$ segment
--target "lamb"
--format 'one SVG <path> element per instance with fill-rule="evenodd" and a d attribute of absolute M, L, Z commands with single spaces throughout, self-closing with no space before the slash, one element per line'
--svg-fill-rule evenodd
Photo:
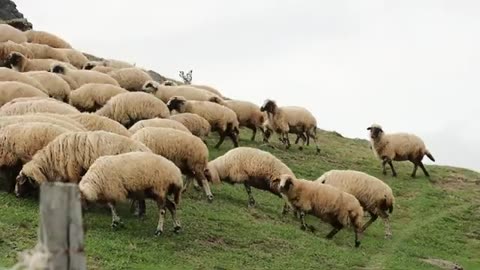
<path fill-rule="evenodd" d="M 283 197 L 287 199 L 296 211 L 300 213 L 301 225 L 302 230 L 310 229 L 312 232 L 316 229 L 312 226 L 305 223 L 305 214 L 311 214 L 332 225 L 335 228 L 326 236 L 329 240 L 345 226 L 352 225 L 355 235 L 355 247 L 359 247 L 361 243 L 360 241 L 363 233 L 362 226 L 364 212 L 358 200 L 352 195 L 342 191 L 332 186 L 319 184 L 314 182 L 301 179 L 297 179 L 291 175 L 287 174 L 273 180 L 279 187 L 280 192 Z"/>
<path fill-rule="evenodd" d="M 431 177 L 422 163 L 422 158 L 426 155 L 430 160 L 435 161 L 434 157 L 432 155 L 427 149 L 422 139 L 415 135 L 414 134 L 400 133 L 385 134 L 381 126 L 377 124 L 374 124 L 367 128 L 370 132 L 370 136 L 372 148 L 376 157 L 383 161 L 382 162 L 383 174 L 386 175 L 386 164 L 388 163 L 392 171 L 393 178 L 394 177 L 398 176 L 393 166 L 392 161 L 404 161 L 408 160 L 414 164 L 414 169 L 410 177 L 415 178 L 417 169 L 419 166 L 427 177 Z"/>
<path fill-rule="evenodd" d="M 256 204 L 252 194 L 251 187 L 270 192 L 277 196 L 281 197 L 278 187 L 278 183 L 273 183 L 273 180 L 284 174 L 295 176 L 293 172 L 280 160 L 271 154 L 267 152 L 258 149 L 246 147 L 239 147 L 229 151 L 225 154 L 209 162 L 207 177 L 210 181 L 215 183 L 222 181 L 233 184 L 243 184 L 248 196 L 248 206 L 252 207 Z M 284 205 L 284 213 L 288 212 L 288 206 Z"/>
<path fill-rule="evenodd" d="M 247 101 L 233 100 L 227 100 L 222 103 L 222 105 L 226 106 L 235 112 L 237 116 L 239 123 L 240 127 L 245 126 L 253 131 L 251 141 L 254 141 L 256 136 L 257 128 L 263 131 L 262 126 L 265 120 L 264 113 L 260 111 L 260 107 L 252 103 Z"/>
<path fill-rule="evenodd" d="M 174 96 L 166 103 L 170 111 L 175 110 L 178 112 L 183 113 L 188 112 L 197 114 L 207 120 L 210 124 L 213 131 L 217 131 L 221 138 L 214 148 L 218 149 L 223 142 L 226 136 L 230 137 L 235 147 L 238 147 L 239 124 L 235 112 L 224 106 L 212 102 L 202 101 L 188 101 L 183 97 Z"/>
<path fill-rule="evenodd" d="M 205 144 L 199 138 L 187 133 L 169 128 L 146 127 L 133 134 L 131 138 L 141 142 L 152 150 L 153 153 L 160 155 L 172 161 L 187 177 L 186 187 L 190 183 L 192 178 L 195 178 L 199 186 L 202 186 L 209 202 L 213 200 L 213 196 L 211 192 L 207 177 L 208 172 L 207 168 L 209 151 Z"/>
<path fill-rule="evenodd" d="M 69 105 L 54 99 L 43 97 L 41 98 L 31 99 L 26 99 L 18 98 L 11 101 L 3 105 L 0 109 L 0 116 L 16 115 L 20 115 L 32 113 L 37 113 L 41 112 L 45 113 L 68 114 L 81 113 L 73 107 Z"/>
<path fill-rule="evenodd" d="M 332 170 L 325 173 L 320 177 L 316 181 L 333 186 L 356 197 L 365 211 L 370 212 L 371 219 L 363 226 L 362 231 L 363 231 L 375 221 L 379 216 L 384 220 L 385 226 L 385 238 L 391 238 L 392 234 L 387 212 L 392 213 L 395 200 L 393 194 L 392 190 L 389 186 L 379 179 L 362 172 L 350 170 Z"/>
<path fill-rule="evenodd" d="M 115 155 L 130 152 L 151 152 L 146 146 L 139 142 L 123 136 L 103 131 L 87 132 L 71 132 L 60 135 L 33 156 L 32 160 L 25 164 L 17 177 L 15 191 L 17 197 L 23 197 L 36 190 L 41 183 L 48 182 L 64 182 L 77 183 L 81 180 L 81 176 L 85 173 L 97 158 L 108 155 Z"/>
<path fill-rule="evenodd" d="M 54 48 L 72 48 L 71 45 L 59 37 L 53 34 L 43 31 L 27 30 L 29 31 L 24 32 L 28 42 L 33 43 L 44 44 Z"/>
<path fill-rule="evenodd" d="M 33 71 L 25 73 L 25 74 L 36 80 L 41 83 L 47 95 L 58 100 L 66 102 L 68 99 L 71 90 L 69 84 L 59 76 L 53 73 L 45 71 Z"/>
<path fill-rule="evenodd" d="M 221 103 L 223 100 L 218 96 L 212 93 L 202 89 L 196 88 L 186 85 L 178 86 L 174 86 L 162 85 L 155 81 L 148 81 L 143 86 L 142 91 L 149 93 L 154 93 L 154 95 L 163 101 L 168 102 L 172 97 L 177 96 L 181 96 L 188 100 L 205 101 L 209 101 L 217 103 Z"/>
<path fill-rule="evenodd" d="M 15 81 L 24 83 L 46 92 L 46 90 L 39 82 L 32 78 L 31 77 L 19 72 L 12 70 L 12 69 L 0 67 L 0 81 Z"/>
<path fill-rule="evenodd" d="M 181 228 L 180 223 L 176 216 L 176 208 L 180 202 L 183 183 L 180 170 L 170 161 L 161 156 L 150 153 L 140 152 L 133 152 L 112 156 L 104 156 L 97 159 L 83 177 L 79 184 L 79 188 L 81 196 L 84 200 L 92 202 L 100 201 L 108 204 L 112 213 L 112 227 L 117 227 L 121 222 L 119 217 L 116 212 L 115 203 L 125 201 L 128 197 L 138 199 L 150 198 L 156 201 L 159 211 L 159 219 L 155 234 L 157 237 L 163 233 L 163 228 L 165 209 L 166 208 L 170 211 L 174 224 L 174 232 L 179 232 Z M 169 194 L 173 196 L 173 202 L 168 198 Z"/>
<path fill-rule="evenodd" d="M 211 127 L 208 121 L 204 118 L 196 114 L 188 113 L 181 113 L 179 114 L 175 114 L 170 116 L 170 119 L 178 122 L 185 126 L 192 134 L 196 136 L 201 138 L 203 140 L 208 136 L 211 130 Z"/>
<path fill-rule="evenodd" d="M 316 120 L 312 114 L 307 110 L 301 107 L 289 106 L 291 107 L 278 107 L 275 101 L 267 99 L 260 110 L 263 112 L 267 112 L 268 119 L 272 127 L 280 136 L 281 141 L 286 145 L 287 149 L 290 147 L 290 143 L 288 133 L 293 131 L 298 134 L 303 134 L 304 132 L 307 136 L 307 145 L 309 142 L 309 138 L 313 139 L 316 146 L 317 153 L 321 152 L 316 140 L 316 134 L 317 126 Z"/>
<path fill-rule="evenodd" d="M 18 52 L 12 52 L 7 58 L 5 62 L 5 66 L 13 69 L 20 72 L 37 71 L 49 71 L 51 66 L 59 63 L 59 61 L 51 59 L 28 59 L 22 54 Z M 63 63 L 64 65 L 68 65 L 72 68 L 75 68 L 68 63 Z"/>
<path fill-rule="evenodd" d="M 153 95 L 142 92 L 127 92 L 129 93 L 120 94 L 113 97 L 102 108 L 96 112 L 96 114 L 107 117 L 116 121 L 129 128 L 138 121 L 157 117 L 162 118 L 169 118 L 169 111 L 166 105 L 160 100 L 154 97 Z"/>
<path fill-rule="evenodd" d="M 152 79 L 149 74 L 142 70 L 138 68 L 123 68 L 121 69 L 114 70 L 108 73 L 108 74 L 118 82 L 121 87 L 129 91 L 142 91 L 144 84 Z"/>
<path fill-rule="evenodd" d="M 61 64 L 54 64 L 50 70 L 51 72 L 61 74 L 71 78 L 77 83 L 78 87 L 88 83 L 98 83 L 109 84 L 119 86 L 116 80 L 106 74 L 94 71 L 84 70 L 76 70 L 70 69 L 65 66 Z"/>
<path fill-rule="evenodd" d="M 26 42 L 27 40 L 25 33 L 7 24 L 0 24 L 0 42 L 13 41 L 11 42 L 19 43 Z"/>
<path fill-rule="evenodd" d="M 20 123 L 31 123 L 35 122 L 42 123 L 47 123 L 53 125 L 59 126 L 72 131 L 86 131 L 86 129 L 80 124 L 70 119 L 63 115 L 43 113 L 36 113 L 34 114 L 21 115 L 9 116 L 4 116 L 0 117 L 0 128 L 10 125 Z"/>
<path fill-rule="evenodd" d="M 59 51 L 64 53 L 65 54 L 68 61 L 71 64 L 77 68 L 80 69 L 89 61 L 87 57 L 82 53 L 81 52 L 74 49 L 56 49 Z"/>
<path fill-rule="evenodd" d="M 131 133 L 124 127 L 119 123 L 106 117 L 88 113 L 80 113 L 82 114 L 77 114 L 65 115 L 68 117 L 84 126 L 88 131 L 99 131 L 101 130 L 117 134 L 122 136 L 129 137 L 131 136 Z"/>
<path fill-rule="evenodd" d="M 70 92 L 69 103 L 76 108 L 81 111 L 91 112 L 95 112 L 106 104 L 108 100 L 115 96 L 119 94 L 128 93 L 128 91 L 120 87 L 109 84 L 88 83 L 83 85 L 74 91 Z"/>
<path fill-rule="evenodd" d="M 29 49 L 33 55 L 34 56 L 30 58 L 39 59 L 52 59 L 67 63 L 70 63 L 69 59 L 66 54 L 62 51 L 58 49 L 53 48 L 47 45 L 32 43 L 22 43 L 22 45 Z"/>
<path fill-rule="evenodd" d="M 45 93 L 38 89 L 34 87 L 24 83 L 13 81 L 5 81 L 0 83 L 0 107 L 12 100 L 16 98 L 23 97 L 42 97 L 46 98 L 48 97 Z"/>
<path fill-rule="evenodd" d="M 0 61 L 1 66 L 3 66 L 5 61 L 10 54 L 10 53 L 15 52 L 19 52 L 29 59 L 33 58 L 33 54 L 31 50 L 21 44 L 16 43 L 11 41 L 6 41 L 8 42 L 1 42 L 0 45 Z"/>
<path fill-rule="evenodd" d="M 182 124 L 174 120 L 168 119 L 152 118 L 154 119 L 149 119 L 140 121 L 133 125 L 129 130 L 131 134 L 135 133 L 139 130 L 146 127 L 158 127 L 175 129 L 181 131 L 185 132 L 189 134 L 193 134 Z"/>

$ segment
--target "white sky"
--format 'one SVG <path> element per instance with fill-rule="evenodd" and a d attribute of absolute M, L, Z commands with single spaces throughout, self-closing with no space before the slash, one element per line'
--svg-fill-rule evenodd
<path fill-rule="evenodd" d="M 204 0 L 200 1 L 96 0 L 69 1 L 61 0 L 16 0 L 19 9 L 34 25 L 35 29 L 49 31 L 63 37 L 77 49 L 103 57 L 125 60 L 156 71 L 163 75 L 177 78 L 178 71 L 193 69 L 193 83 L 205 83 L 216 87 L 229 97 L 248 100 L 260 104 L 267 98 L 274 98 L 279 105 L 301 105 L 312 111 L 317 118 L 320 128 L 337 131 L 348 137 L 368 138 L 365 128 L 374 122 L 382 124 L 386 132 L 405 131 L 415 133 L 423 138 L 439 164 L 449 164 L 480 170 L 480 125 L 477 118 L 480 114 L 479 98 L 480 76 L 480 2 L 456 0 L 370 1 L 292 1 L 282 0 L 242 1 Z"/>

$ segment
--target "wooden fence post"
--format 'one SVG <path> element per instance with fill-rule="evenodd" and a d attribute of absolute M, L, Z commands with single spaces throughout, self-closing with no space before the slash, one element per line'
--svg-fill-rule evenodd
<path fill-rule="evenodd" d="M 84 252 L 84 236 L 82 218 L 80 197 L 77 184 L 59 183 L 45 183 L 41 185 L 40 192 L 40 218 L 39 239 L 41 244 L 48 250 L 51 255 L 48 262 L 48 269 L 63 270 L 82 270 L 86 269 L 86 260 Z"/>

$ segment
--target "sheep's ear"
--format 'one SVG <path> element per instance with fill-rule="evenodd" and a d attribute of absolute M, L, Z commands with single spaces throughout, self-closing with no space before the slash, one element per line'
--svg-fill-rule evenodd
<path fill-rule="evenodd" d="M 367 130 L 371 130 L 373 128 L 369 127 L 368 126 Z"/>

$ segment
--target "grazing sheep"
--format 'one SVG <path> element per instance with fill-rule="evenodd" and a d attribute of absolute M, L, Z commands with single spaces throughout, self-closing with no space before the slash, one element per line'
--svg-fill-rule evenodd
<path fill-rule="evenodd" d="M 314 232 L 314 227 L 306 224 L 305 219 L 305 214 L 311 214 L 332 225 L 334 228 L 326 237 L 330 239 L 343 228 L 351 224 L 355 233 L 355 247 L 359 247 L 361 243 L 360 241 L 363 233 L 362 226 L 364 212 L 358 200 L 352 195 L 342 191 L 334 187 L 296 178 L 290 175 L 283 175 L 273 181 L 277 184 L 283 197 L 287 199 L 296 211 L 300 213 L 301 223 L 302 230 L 309 229 Z"/>
<path fill-rule="evenodd" d="M 386 175 L 386 163 L 388 163 L 392 171 L 392 175 L 396 178 L 397 174 L 392 163 L 393 160 L 398 161 L 404 161 L 408 160 L 414 164 L 414 168 L 411 177 L 415 178 L 417 169 L 419 166 L 428 178 L 429 174 L 421 161 L 425 155 L 434 162 L 435 160 L 431 153 L 427 150 L 425 145 L 421 138 L 413 134 L 399 133 L 385 134 L 381 126 L 376 124 L 374 124 L 367 128 L 370 132 L 371 145 L 375 155 L 377 157 L 382 161 L 383 174 Z"/>
<path fill-rule="evenodd" d="M 26 58 L 43 59 L 52 59 L 67 63 L 70 63 L 69 59 L 66 54 L 62 51 L 58 49 L 53 48 L 47 45 L 32 43 L 22 43 L 22 45 L 29 49 L 33 55 L 33 57 L 28 57 Z"/>
<path fill-rule="evenodd" d="M 68 114 L 81 113 L 73 107 L 57 100 L 45 97 L 45 98 L 28 99 L 24 99 L 18 98 L 11 101 L 3 105 L 0 109 L 0 116 L 16 115 L 20 115 L 34 113 L 47 113 L 64 114 Z"/>
<path fill-rule="evenodd" d="M 196 88 L 186 85 L 178 86 L 162 85 L 155 81 L 148 81 L 143 85 L 142 91 L 149 93 L 154 93 L 154 95 L 163 101 L 168 102 L 172 97 L 177 96 L 181 96 L 188 100 L 205 101 L 209 101 L 217 103 L 221 103 L 223 100 L 218 96 L 212 93 L 202 89 Z"/>
<path fill-rule="evenodd" d="M 133 134 L 131 138 L 141 142 L 152 150 L 153 153 L 160 155 L 172 161 L 187 177 L 186 187 L 190 183 L 191 179 L 195 178 L 198 184 L 203 187 L 205 193 L 209 201 L 213 201 L 213 196 L 211 192 L 207 177 L 208 172 L 207 168 L 209 151 L 205 144 L 199 138 L 187 133 L 169 128 L 146 127 Z"/>
<path fill-rule="evenodd" d="M 24 165 L 16 180 L 15 194 L 19 197 L 24 196 L 33 191 L 41 184 L 45 182 L 63 182 L 78 183 L 83 175 L 97 158 L 108 155 L 115 155 L 123 153 L 140 151 L 141 152 L 151 152 L 146 146 L 139 142 L 123 136 L 103 131 L 94 131 L 92 132 L 73 132 L 60 135 L 33 156 L 32 160 Z"/>
<path fill-rule="evenodd" d="M 350 170 L 332 170 L 325 173 L 319 178 L 316 181 L 333 186 L 356 197 L 359 201 L 364 210 L 370 212 L 371 219 L 363 226 L 362 231 L 363 231 L 375 221 L 379 216 L 384 220 L 385 226 L 385 237 L 391 237 L 392 234 L 387 212 L 392 213 L 395 200 L 393 194 L 392 190 L 389 186 L 379 179 L 362 172 Z"/>
<path fill-rule="evenodd" d="M 121 69 L 114 70 L 108 73 L 108 74 L 118 82 L 121 87 L 129 91 L 143 91 L 144 84 L 152 79 L 149 74 L 142 70 L 138 68 L 123 68 Z"/>
<path fill-rule="evenodd" d="M 208 136 L 211 130 L 211 127 L 208 121 L 204 118 L 196 114 L 188 113 L 182 113 L 178 114 L 170 115 L 170 119 L 178 122 L 185 126 L 192 134 L 202 139 L 203 140 Z"/>
<path fill-rule="evenodd" d="M 263 136 L 264 134 L 263 141 L 266 143 L 270 142 L 269 141 L 269 139 L 274 132 L 274 130 L 267 116 L 266 118 L 262 126 Z M 299 140 L 302 139 L 304 143 L 307 141 L 307 138 L 304 132 L 303 133 L 293 129 L 289 129 L 289 134 L 293 134 L 297 135 L 297 137 L 295 141 L 295 144 L 298 144 Z M 283 143 L 282 139 L 280 137 L 279 140 Z"/>
<path fill-rule="evenodd" d="M 25 33 L 7 24 L 0 24 L 0 42 L 13 41 L 11 42 L 19 43 L 26 42 L 27 40 Z"/>
<path fill-rule="evenodd" d="M 8 42 L 1 42 L 0 45 L 0 65 L 3 66 L 5 61 L 10 54 L 10 53 L 14 52 L 18 52 L 22 54 L 26 57 L 31 59 L 32 57 L 33 59 L 33 54 L 31 50 L 21 44 L 16 43 L 11 41 L 6 41 Z"/>
<path fill-rule="evenodd" d="M 307 140 L 307 145 L 309 142 L 309 138 L 313 139 L 318 153 L 320 152 L 320 148 L 318 146 L 316 138 L 317 123 L 315 117 L 307 110 L 301 107 L 289 106 L 291 107 L 278 107 L 275 101 L 271 100 L 266 100 L 264 104 L 261 108 L 261 112 L 267 112 L 269 122 L 275 132 L 279 133 L 281 141 L 286 145 L 287 149 L 290 147 L 290 143 L 288 135 L 289 132 L 294 132 L 298 134 L 306 134 Z"/>
<path fill-rule="evenodd" d="M 129 130 L 131 134 L 135 133 L 139 130 L 146 127 L 154 127 L 169 128 L 174 129 L 185 132 L 189 134 L 193 134 L 182 124 L 174 120 L 168 119 L 152 118 L 154 119 L 149 119 L 140 121 L 133 125 Z"/>
<path fill-rule="evenodd" d="M 70 87 L 66 81 L 56 74 L 45 71 L 33 71 L 25 73 L 25 74 L 38 81 L 42 85 L 45 90 L 45 92 L 48 96 L 64 102 L 68 101 L 68 98 L 71 90 Z"/>
<path fill-rule="evenodd" d="M 176 216 L 176 208 L 180 202 L 181 194 L 183 183 L 180 170 L 170 161 L 161 156 L 150 153 L 138 152 L 134 152 L 111 156 L 104 156 L 97 159 L 83 177 L 79 184 L 79 188 L 81 196 L 84 200 L 92 202 L 102 201 L 108 204 L 112 213 L 112 227 L 116 227 L 121 224 L 120 217 L 116 214 L 115 203 L 125 201 L 129 198 L 144 200 L 144 198 L 149 198 L 156 201 L 159 211 L 159 219 L 155 234 L 156 236 L 163 234 L 163 228 L 165 209 L 166 208 L 170 211 L 174 224 L 174 232 L 179 232 L 181 228 L 180 223 Z M 173 196 L 173 202 L 168 198 L 169 194 Z"/>
<path fill-rule="evenodd" d="M 204 85 L 199 85 L 193 84 L 189 86 L 202 89 L 212 93 L 222 98 L 223 99 L 227 99 L 216 89 L 210 86 Z"/>
<path fill-rule="evenodd" d="M 88 83 L 98 83 L 109 84 L 119 86 L 116 80 L 109 76 L 109 75 L 94 71 L 86 70 L 78 70 L 70 69 L 65 66 L 61 64 L 54 64 L 50 70 L 51 72 L 61 74 L 71 78 L 77 83 L 78 87 Z"/>
<path fill-rule="evenodd" d="M 11 81 L 2 81 L 0 84 L 0 107 L 7 103 L 16 98 L 25 97 L 41 97 L 48 98 L 47 94 L 36 88 L 27 84 L 21 82 Z"/>
<path fill-rule="evenodd" d="M 212 102 L 202 101 L 188 101 L 183 97 L 179 97 L 175 96 L 170 99 L 167 104 L 170 111 L 175 110 L 178 112 L 183 113 L 188 112 L 197 114 L 205 119 L 210 123 L 212 131 L 216 131 L 220 134 L 220 139 L 215 148 L 219 148 L 226 136 L 230 137 L 235 147 L 238 147 L 239 124 L 235 112 L 224 106 Z"/>
<path fill-rule="evenodd" d="M 81 111 L 94 112 L 104 106 L 110 98 L 119 94 L 128 93 L 128 91 L 120 87 L 109 84 L 88 83 L 83 85 L 74 91 L 70 92 L 69 103 Z"/>
<path fill-rule="evenodd" d="M 85 65 L 88 65 L 90 67 L 97 66 L 101 66 L 110 67 L 114 69 L 129 68 L 135 67 L 135 66 L 129 63 L 123 61 L 111 59 L 103 59 L 105 60 L 97 61 L 90 61 Z"/>
<path fill-rule="evenodd" d="M 122 136 L 129 137 L 131 136 L 131 133 L 123 126 L 119 123 L 106 117 L 88 113 L 83 113 L 79 114 L 65 115 L 70 118 L 84 126 L 87 131 L 99 131 L 101 130 L 117 134 Z"/>
<path fill-rule="evenodd" d="M 95 71 L 103 73 L 108 73 L 117 69 L 114 68 L 101 65 L 97 65 L 94 61 L 90 61 L 86 63 L 85 64 L 82 69 Z"/>
<path fill-rule="evenodd" d="M 44 44 L 54 48 L 72 48 L 71 45 L 59 37 L 53 34 L 43 31 L 29 30 L 25 32 L 24 32 L 26 36 L 28 42 L 33 43 Z"/>
<path fill-rule="evenodd" d="M 0 81 L 15 81 L 24 83 L 46 92 L 46 89 L 44 89 L 43 85 L 38 82 L 38 81 L 23 73 L 18 72 L 11 69 L 7 68 L 0 67 Z"/>
<path fill-rule="evenodd" d="M 59 61 L 51 59 L 28 59 L 22 54 L 18 52 L 12 52 L 7 58 L 5 62 L 5 66 L 10 68 L 16 71 L 22 72 L 35 71 L 49 71 L 51 66 L 59 63 Z M 62 63 L 66 65 L 71 65 L 66 63 Z"/>
<path fill-rule="evenodd" d="M 260 107 L 252 103 L 247 101 L 233 100 L 227 100 L 221 104 L 229 108 L 235 112 L 237 116 L 239 123 L 240 127 L 247 127 L 253 131 L 251 141 L 254 141 L 256 136 L 257 128 L 263 131 L 262 125 L 265 121 L 265 117 L 264 113 L 260 111 Z"/>
<path fill-rule="evenodd" d="M 96 113 L 96 114 L 107 117 L 116 121 L 129 128 L 137 122 L 141 120 L 155 118 L 155 117 L 164 118 L 169 118 L 169 111 L 166 105 L 162 101 L 147 93 L 141 92 L 127 92 L 129 93 L 120 94 L 113 97 L 100 109 Z"/>
<path fill-rule="evenodd" d="M 246 147 L 240 147 L 231 150 L 219 157 L 209 162 L 207 176 L 213 183 L 223 181 L 233 184 L 243 184 L 248 195 L 248 206 L 255 206 L 255 201 L 252 195 L 251 187 L 268 191 L 280 197 L 281 197 L 277 184 L 273 183 L 272 181 L 284 174 L 295 176 L 293 172 L 280 160 L 271 154 L 267 152 L 258 149 Z M 287 212 L 288 206 L 284 205 L 284 213 Z"/>
<path fill-rule="evenodd" d="M 33 114 L 22 115 L 6 116 L 0 116 L 0 128 L 13 124 L 31 122 L 46 123 L 62 127 L 69 130 L 74 131 L 86 131 L 85 127 L 75 121 L 71 121 L 67 116 L 63 115 L 44 113 L 37 113 Z"/>
<path fill-rule="evenodd" d="M 65 54 L 68 61 L 71 64 L 77 68 L 80 69 L 89 61 L 87 57 L 82 53 L 81 52 L 74 49 L 57 49 L 57 50 L 62 52 Z"/>

